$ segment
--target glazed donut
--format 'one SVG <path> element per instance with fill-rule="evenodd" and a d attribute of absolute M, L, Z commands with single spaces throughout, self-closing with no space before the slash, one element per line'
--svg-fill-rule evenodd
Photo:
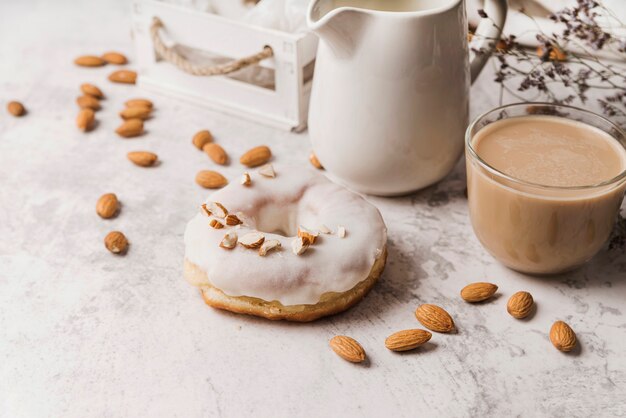
<path fill-rule="evenodd" d="M 250 174 L 240 182 L 234 182 L 212 194 L 185 228 L 185 246 L 184 275 L 189 283 L 200 288 L 204 300 L 210 306 L 235 312 L 259 316 L 274 320 L 309 321 L 346 310 L 363 298 L 372 287 L 384 269 L 386 258 L 386 227 L 378 210 L 360 196 L 326 179 L 319 170 L 290 166 L 275 166 L 275 177 L 260 174 L 269 167 Z"/>

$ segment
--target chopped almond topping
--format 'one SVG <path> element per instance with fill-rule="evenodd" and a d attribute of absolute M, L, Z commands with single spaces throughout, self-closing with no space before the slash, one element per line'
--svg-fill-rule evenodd
<path fill-rule="evenodd" d="M 319 228 L 319 232 L 323 234 L 332 234 L 332 232 L 327 226 L 323 225 L 322 224 Z"/>
<path fill-rule="evenodd" d="M 219 218 L 224 218 L 228 215 L 228 210 L 221 204 L 217 202 L 210 202 L 209 205 L 209 211 L 215 216 Z"/>
<path fill-rule="evenodd" d="M 296 237 L 292 242 L 292 247 L 293 253 L 297 255 L 301 255 L 307 250 L 309 246 L 309 242 L 306 238 L 302 237 Z"/>
<path fill-rule="evenodd" d="M 239 244 L 247 248 L 254 249 L 260 247 L 263 243 L 265 239 L 264 234 L 257 232 L 252 232 L 246 234 L 239 239 Z"/>
<path fill-rule="evenodd" d="M 318 232 L 314 232 L 309 230 L 302 226 L 299 226 L 298 229 L 297 235 L 307 240 L 310 245 L 314 245 L 319 234 Z"/>
<path fill-rule="evenodd" d="M 208 217 L 209 216 L 211 216 L 211 213 L 207 208 L 206 204 L 202 204 L 201 207 L 201 212 Z"/>
<path fill-rule="evenodd" d="M 338 226 L 337 230 L 337 234 L 339 237 L 340 238 L 344 238 L 346 236 L 346 232 L 345 227 L 341 226 Z"/>
<path fill-rule="evenodd" d="M 258 172 L 261 175 L 270 178 L 275 178 L 276 175 L 274 170 L 272 164 L 266 164 L 259 169 Z"/>
<path fill-rule="evenodd" d="M 227 225 L 232 226 L 242 224 L 242 221 L 234 214 L 230 214 L 226 216 L 225 220 Z"/>
<path fill-rule="evenodd" d="M 223 224 L 219 221 L 215 219 L 212 219 L 210 222 L 210 226 L 214 228 L 215 229 L 220 229 L 224 228 L 224 224 Z"/>
<path fill-rule="evenodd" d="M 236 246 L 238 238 L 236 233 L 231 231 L 225 235 L 220 243 L 220 247 L 227 249 L 232 249 Z"/>
<path fill-rule="evenodd" d="M 248 172 L 244 172 L 241 179 L 241 184 L 245 186 L 250 186 L 251 184 L 251 178 Z"/>
<path fill-rule="evenodd" d="M 274 239 L 272 240 L 268 240 L 263 242 L 263 243 L 259 249 L 259 255 L 262 256 L 266 256 L 268 252 L 269 252 L 273 250 L 278 250 L 281 246 L 281 245 L 280 241 Z"/>

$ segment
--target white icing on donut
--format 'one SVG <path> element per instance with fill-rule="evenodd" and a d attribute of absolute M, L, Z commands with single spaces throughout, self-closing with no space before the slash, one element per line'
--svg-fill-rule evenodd
<path fill-rule="evenodd" d="M 328 180 L 318 171 L 307 168 L 277 165 L 275 178 L 266 178 L 256 172 L 250 172 L 252 183 L 249 187 L 235 182 L 212 194 L 206 202 L 220 202 L 231 213 L 238 213 L 244 222 L 242 226 L 214 229 L 209 226 L 210 218 L 199 212 L 188 224 L 185 232 L 186 258 L 206 272 L 211 284 L 230 296 L 247 296 L 280 302 L 284 305 L 313 304 L 319 302 L 321 295 L 327 292 L 345 292 L 367 278 L 375 261 L 380 255 L 386 243 L 386 227 L 378 210 L 360 196 Z M 275 239 L 281 242 L 281 249 L 260 257 L 257 250 L 247 249 L 238 244 L 232 251 L 218 246 L 226 233 L 235 230 L 240 237 L 246 233 L 257 230 L 263 232 L 266 240 Z M 298 224 L 310 230 L 318 230 L 324 226 L 332 230 L 333 234 L 320 234 L 316 242 L 300 257 L 291 252 L 291 244 L 297 233 Z M 336 232 L 339 225 L 345 227 L 346 235 L 343 239 L 338 237 Z"/>

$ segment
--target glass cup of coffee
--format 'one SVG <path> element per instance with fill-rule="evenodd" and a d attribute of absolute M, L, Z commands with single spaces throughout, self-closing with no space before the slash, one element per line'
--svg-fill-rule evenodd
<path fill-rule="evenodd" d="M 466 131 L 466 158 L 469 212 L 474 231 L 483 246 L 499 261 L 512 269 L 531 274 L 556 274 L 576 268 L 594 256 L 608 240 L 621 206 L 626 186 L 626 134 L 618 126 L 601 116 L 575 107 L 542 103 L 523 103 L 500 107 L 483 114 L 472 122 Z"/>

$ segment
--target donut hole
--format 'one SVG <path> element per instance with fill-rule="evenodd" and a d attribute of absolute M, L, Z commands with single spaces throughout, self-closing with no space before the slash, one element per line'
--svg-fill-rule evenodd
<path fill-rule="evenodd" d="M 290 204 L 280 205 L 276 203 L 269 203 L 259 208 L 256 218 L 256 229 L 261 232 L 275 234 L 287 237 L 293 237 L 297 235 L 298 221 L 298 206 L 295 204 Z"/>

